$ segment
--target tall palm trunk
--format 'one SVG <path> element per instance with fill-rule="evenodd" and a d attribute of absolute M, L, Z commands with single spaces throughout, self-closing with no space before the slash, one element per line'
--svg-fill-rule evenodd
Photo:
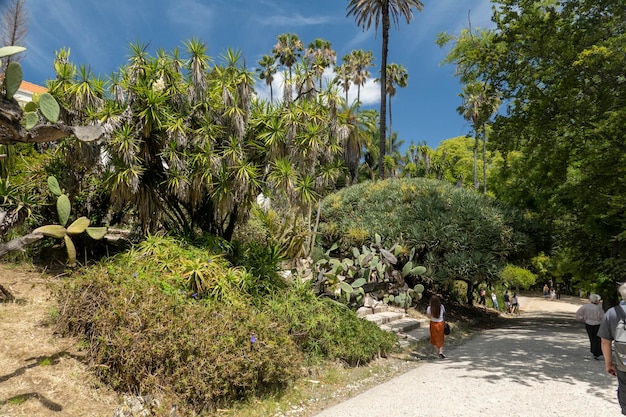
<path fill-rule="evenodd" d="M 383 163 L 386 149 L 386 95 L 387 63 L 388 45 L 390 22 L 389 9 L 386 7 L 382 7 L 382 48 L 381 55 L 382 59 L 381 66 L 381 73 L 380 82 L 381 86 L 380 105 L 380 119 L 379 123 L 380 127 L 379 148 L 380 152 L 379 159 L 379 179 L 384 179 L 384 167 Z"/>
<path fill-rule="evenodd" d="M 486 129 L 484 124 L 483 123 L 482 130 L 482 149 L 483 171 L 483 192 L 486 196 L 487 192 L 487 178 L 486 171 L 487 173 L 486 162 L 487 162 L 486 157 Z"/>
<path fill-rule="evenodd" d="M 473 150 L 473 181 L 474 189 L 478 191 L 479 185 L 478 186 L 477 168 L 477 160 L 478 146 L 479 140 L 478 136 L 479 134 L 478 130 L 476 131 L 475 132 L 475 138 Z"/>
<path fill-rule="evenodd" d="M 389 97 L 389 154 L 391 154 L 393 145 L 392 142 L 392 99 L 390 94 Z"/>

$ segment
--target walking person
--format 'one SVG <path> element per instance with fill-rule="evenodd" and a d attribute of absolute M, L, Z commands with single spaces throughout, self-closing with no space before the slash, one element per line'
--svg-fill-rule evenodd
<path fill-rule="evenodd" d="M 430 343 L 434 346 L 435 354 L 439 356 L 440 359 L 445 359 L 446 357 L 443 352 L 444 340 L 444 318 L 445 308 L 442 304 L 440 299 L 437 295 L 432 295 L 429 302 L 426 312 L 427 317 L 430 319 Z"/>
<path fill-rule="evenodd" d="M 506 313 L 511 313 L 511 307 L 510 296 L 507 289 L 507 291 L 505 291 L 504 297 L 505 309 Z"/>
<path fill-rule="evenodd" d="M 491 296 L 493 307 L 495 310 L 499 310 L 499 307 L 497 297 L 495 290 L 492 290 Z"/>
<path fill-rule="evenodd" d="M 511 297 L 512 314 L 520 314 L 519 308 L 519 304 L 517 294 L 518 293 L 514 292 L 512 298 Z"/>
<path fill-rule="evenodd" d="M 479 293 L 480 301 L 479 299 L 479 304 L 485 306 L 486 308 L 486 291 L 484 288 L 480 288 Z"/>
<path fill-rule="evenodd" d="M 626 366 L 620 359 L 613 357 L 613 341 L 615 341 L 622 338 L 626 332 L 626 326 L 623 322 L 622 316 L 626 315 L 626 282 L 619 287 L 618 291 L 622 299 L 618 306 L 609 309 L 605 314 L 597 334 L 601 339 L 601 347 L 604 358 L 606 373 L 617 378 L 618 383 L 617 398 L 620 405 L 622 414 L 626 416 Z M 619 308 L 622 312 L 617 312 Z"/>
<path fill-rule="evenodd" d="M 597 333 L 599 329 L 605 313 L 600 304 L 602 300 L 598 294 L 591 294 L 589 298 L 589 303 L 582 306 L 576 311 L 576 320 L 585 323 L 586 330 L 590 341 L 590 350 L 594 359 L 598 360 L 601 355 L 602 357 L 601 340 Z"/>

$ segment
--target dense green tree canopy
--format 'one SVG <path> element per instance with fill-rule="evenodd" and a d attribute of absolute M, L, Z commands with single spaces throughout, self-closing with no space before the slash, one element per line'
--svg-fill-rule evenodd
<path fill-rule="evenodd" d="M 624 279 L 626 248 L 626 198 L 624 193 L 626 173 L 626 143 L 623 132 L 626 121 L 626 53 L 626 8 L 622 1 L 594 0 L 535 1 L 531 0 L 494 0 L 494 21 L 497 27 L 478 42 L 465 42 L 455 58 L 464 70 L 459 74 L 464 82 L 478 79 L 489 84 L 502 95 L 505 107 L 497 117 L 490 140 L 492 146 L 502 152 L 505 159 L 496 191 L 499 197 L 536 213 L 553 224 L 558 248 L 576 261 L 580 275 L 588 275 L 592 271 L 611 275 L 615 281 Z"/>

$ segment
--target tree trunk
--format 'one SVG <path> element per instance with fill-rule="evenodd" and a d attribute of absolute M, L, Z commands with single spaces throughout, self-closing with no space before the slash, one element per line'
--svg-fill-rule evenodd
<path fill-rule="evenodd" d="M 483 123 L 482 132 L 482 145 L 483 145 L 482 149 L 483 171 L 483 192 L 486 196 L 487 192 L 487 173 L 486 175 L 487 170 L 486 165 L 487 160 L 486 159 L 486 131 L 485 126 Z"/>
<path fill-rule="evenodd" d="M 478 141 L 478 130 L 475 130 L 475 135 L 476 135 L 474 144 L 473 153 L 473 180 L 474 190 L 478 190 L 479 187 L 477 177 L 477 163 Z"/>
<path fill-rule="evenodd" d="M 9 100 L 0 96 L 0 144 L 9 145 L 19 143 L 38 143 L 53 142 L 67 137 L 76 136 L 79 140 L 87 142 L 96 140 L 104 135 L 104 129 L 100 126 L 68 126 L 62 123 L 50 124 L 40 124 L 27 131 L 20 123 L 23 116 L 23 112 L 18 103 L 13 99 Z"/>
<path fill-rule="evenodd" d="M 466 295 L 467 299 L 467 304 L 468 306 L 472 306 L 473 304 L 473 296 L 474 286 L 473 282 L 470 282 L 466 281 L 467 287 L 467 291 Z"/>
<path fill-rule="evenodd" d="M 387 76 L 386 69 L 387 63 L 388 43 L 390 23 L 389 10 L 389 6 L 385 7 L 382 7 L 382 40 L 381 63 L 381 73 L 380 82 L 381 86 L 380 105 L 380 119 L 379 124 L 380 128 L 379 147 L 380 152 L 379 159 L 379 179 L 384 179 L 384 164 L 383 164 L 386 148 L 386 83 Z"/>

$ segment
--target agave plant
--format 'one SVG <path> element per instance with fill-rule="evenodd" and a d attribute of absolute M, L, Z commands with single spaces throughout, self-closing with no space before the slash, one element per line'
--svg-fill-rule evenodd
<path fill-rule="evenodd" d="M 57 198 L 56 205 L 59 223 L 42 226 L 34 230 L 33 233 L 39 233 L 45 236 L 64 240 L 68 255 L 68 265 L 72 267 L 76 265 L 76 248 L 70 236 L 80 234 L 86 232 L 93 240 L 99 240 L 103 238 L 107 232 L 108 227 L 90 227 L 90 220 L 85 217 L 80 217 L 66 227 L 71 213 L 71 206 L 70 201 L 67 195 L 63 193 L 56 178 L 51 175 L 48 179 L 48 186 L 50 190 Z"/>

